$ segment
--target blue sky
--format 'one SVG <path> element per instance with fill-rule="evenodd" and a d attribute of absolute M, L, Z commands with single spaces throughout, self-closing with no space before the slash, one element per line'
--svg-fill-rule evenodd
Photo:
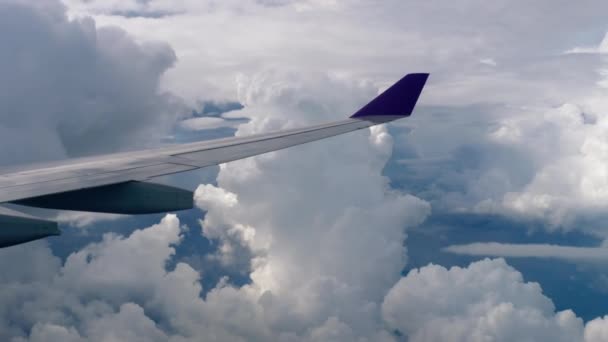
<path fill-rule="evenodd" d="M 345 118 L 407 72 L 431 72 L 431 77 L 413 117 L 396 123 L 157 181 L 195 190 L 196 209 L 176 214 L 129 217 L 47 211 L 42 214 L 62 222 L 64 235 L 0 251 L 0 307 L 12 309 L 0 310 L 0 339 L 16 341 L 99 341 L 122 340 L 163 341 L 469 341 L 602 341 L 608 339 L 606 253 L 608 192 L 606 34 L 605 5 L 557 1 L 441 2 L 308 0 L 184 1 L 49 1 L 0 0 L 0 75 L 0 144 L 0 165 L 42 161 L 289 128 Z"/>

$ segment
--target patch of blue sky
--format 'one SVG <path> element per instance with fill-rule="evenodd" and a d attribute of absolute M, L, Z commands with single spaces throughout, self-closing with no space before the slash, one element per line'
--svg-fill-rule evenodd
<path fill-rule="evenodd" d="M 192 117 L 219 117 L 224 113 L 243 109 L 244 107 L 241 103 L 233 101 L 220 102 L 210 101 L 203 101 L 200 106 L 200 110 L 192 109 Z"/>

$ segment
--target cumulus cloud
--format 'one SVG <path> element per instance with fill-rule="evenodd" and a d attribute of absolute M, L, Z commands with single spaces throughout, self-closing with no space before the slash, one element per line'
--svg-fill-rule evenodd
<path fill-rule="evenodd" d="M 558 58 L 566 50 L 580 44 L 571 33 L 583 31 L 599 40 L 605 32 L 603 17 L 599 14 L 604 5 L 580 6 L 564 1 L 560 2 L 560 11 L 545 11 L 555 6 L 554 2 L 545 0 L 534 5 L 524 2 L 498 1 L 491 5 L 475 0 L 447 6 L 438 2 L 414 3 L 392 0 L 383 2 L 382 6 L 370 1 L 295 0 L 279 1 L 184 1 L 177 4 L 161 0 L 147 1 L 141 6 L 158 6 L 162 4 L 184 10 L 176 15 L 145 19 L 114 15 L 98 6 L 126 7 L 136 1 L 112 2 L 74 0 L 69 3 L 74 14 L 95 14 L 98 21 L 118 25 L 141 38 L 161 38 L 171 42 L 181 61 L 167 76 L 165 86 L 193 102 L 202 95 L 233 99 L 235 95 L 233 84 L 237 72 L 251 73 L 270 66 L 296 70 L 331 72 L 356 78 L 371 78 L 387 85 L 406 72 L 432 71 L 436 90 L 430 98 L 434 104 L 506 103 L 531 104 L 530 94 L 537 94 L 533 102 L 554 101 L 566 90 L 572 93 L 584 93 L 580 86 L 594 75 L 573 58 Z M 497 68 L 490 68 L 478 61 L 491 58 L 501 60 Z M 598 61 L 591 56 L 578 56 L 586 59 L 587 67 Z M 562 87 L 554 87 L 556 80 L 567 84 Z"/>
<path fill-rule="evenodd" d="M 16 341 L 97 341 L 118 340 L 151 341 L 197 341 L 202 339 L 212 341 L 353 341 L 396 341 L 398 335 L 408 336 L 408 341 L 511 341 L 515 340 L 600 342 L 606 336 L 607 326 L 605 318 L 598 318 L 585 324 L 570 310 L 556 312 L 552 301 L 545 296 L 537 283 L 525 282 L 521 274 L 500 259 L 478 261 L 464 268 L 454 267 L 449 269 L 436 265 L 429 265 L 412 271 L 385 290 L 379 303 L 353 301 L 358 283 L 350 283 L 342 276 L 333 277 L 328 274 L 303 288 L 296 286 L 288 290 L 296 292 L 291 296 L 275 289 L 263 291 L 257 280 L 238 288 L 222 282 L 201 298 L 200 274 L 183 262 L 167 269 L 168 263 L 182 239 L 179 219 L 169 214 L 159 224 L 136 231 L 127 237 L 109 234 L 100 243 L 94 243 L 75 253 L 62 265 L 43 242 L 0 251 L 3 260 L 20 260 L 20 266 L 45 265 L 49 272 L 28 273 L 26 277 L 2 278 L 3 290 L 0 300 L 6 309 L 0 311 L 1 338 Z M 380 322 L 368 321 L 377 314 Z M 308 306 L 310 311 L 300 311 Z"/>
<path fill-rule="evenodd" d="M 2 300 L 4 309 L 0 314 L 0 335 L 4 341 L 19 337 L 35 341 L 50 341 L 57 338 L 70 341 L 119 339 L 166 340 L 153 321 L 145 315 L 141 306 L 151 308 L 150 296 L 161 291 L 163 286 L 179 278 L 178 274 L 188 271 L 185 265 L 179 265 L 171 272 L 165 271 L 165 264 L 175 251 L 173 245 L 179 243 L 181 231 L 178 218 L 169 215 L 158 224 L 143 230 L 138 230 L 127 238 L 110 234 L 105 236 L 103 241 L 89 245 L 68 257 L 64 264 L 54 256 L 43 241 L 0 251 L 6 264 L 1 267 L 4 271 Z M 191 279 L 194 284 L 198 277 Z"/>
<path fill-rule="evenodd" d="M 499 214 L 526 221 L 540 223 L 550 231 L 579 229 L 604 238 L 606 230 L 603 223 L 607 206 L 605 176 L 605 115 L 606 75 L 604 62 L 600 59 L 577 56 L 559 56 L 555 58 L 561 60 L 587 75 L 585 82 L 581 82 L 578 90 L 572 90 L 567 83 L 555 78 L 546 90 L 529 92 L 525 102 L 504 92 L 503 104 L 479 103 L 460 107 L 441 106 L 423 109 L 422 115 L 417 115 L 407 126 L 415 128 L 411 133 L 397 138 L 400 146 L 408 145 L 407 158 L 402 163 L 404 170 L 412 173 L 412 177 L 405 180 L 418 183 L 422 190 L 418 195 L 432 202 L 436 208 L 446 211 L 470 212 L 480 214 Z M 528 69 L 524 72 L 512 70 L 529 83 L 536 83 Z M 539 61 L 547 73 L 553 66 L 551 61 Z"/>
<path fill-rule="evenodd" d="M 406 71 L 431 71 L 434 75 L 415 116 L 408 121 L 406 132 L 392 135 L 383 127 L 221 166 L 217 184 L 200 186 L 196 193 L 197 205 L 206 211 L 202 232 L 219 247 L 207 260 L 249 275 L 251 283 L 238 287 L 225 278 L 203 298 L 199 273 L 183 262 L 166 269 L 181 241 L 178 219 L 170 215 L 157 225 L 125 237 L 113 234 L 74 253 L 63 264 L 41 243 L 4 251 L 2 307 L 3 336 L 43 341 L 91 339 L 207 340 L 394 340 L 400 331 L 412 340 L 512 340 L 516 339 L 601 340 L 605 331 L 605 319 L 599 318 L 585 325 L 570 311 L 558 312 L 536 284 L 524 282 L 520 274 L 500 260 L 477 262 L 466 268 L 423 267 L 399 279 L 407 258 L 405 247 L 406 228 L 420 223 L 430 213 L 429 203 L 391 188 L 382 171 L 395 143 L 409 159 L 401 165 L 403 175 L 419 166 L 420 196 L 433 203 L 433 210 L 491 212 L 549 222 L 550 228 L 567 227 L 602 233 L 599 224 L 580 225 L 582 216 L 600 220 L 605 207 L 603 125 L 605 77 L 603 60 L 596 54 L 563 54 L 572 46 L 586 46 L 569 33 L 582 32 L 600 40 L 606 27 L 603 8 L 572 3 L 499 1 L 490 5 L 472 0 L 450 6 L 435 3 L 344 1 L 284 1 L 168 2 L 159 0 L 114 2 L 70 1 L 72 20 L 56 2 L 29 3 L 7 0 L 0 2 L 0 26 L 38 43 L 24 47 L 10 39 L 8 75 L 16 69 L 28 82 L 5 93 L 10 101 L 1 108 L 9 128 L 26 128 L 36 139 L 6 128 L 6 141 L 24 149 L 3 159 L 11 161 L 112 150 L 157 137 L 168 122 L 173 123 L 171 96 L 159 95 L 159 89 L 168 89 L 190 101 L 237 99 L 247 107 L 230 115 L 252 118 L 238 128 L 237 136 L 344 117 Z M 176 56 L 165 44 L 143 43 L 151 38 L 170 41 L 181 63 L 167 73 Z M 39 271 L 32 273 L 15 269 L 13 259 Z M 95 23 L 120 25 L 137 39 L 116 28 L 98 28 Z M 5 113 L 22 108 L 14 120 Z M 66 94 L 56 84 L 72 84 Z M 11 56 L 10 51 L 22 51 L 26 58 Z M 79 15 L 95 13 L 95 21 Z"/>
<path fill-rule="evenodd" d="M 489 7 L 472 0 L 454 7 L 429 3 L 407 3 L 391 1 L 381 6 L 365 1 L 286 1 L 270 7 L 268 2 L 253 1 L 195 5 L 184 2 L 184 13 L 165 17 L 135 20 L 119 15 L 97 15 L 97 21 L 123 26 L 138 37 L 161 37 L 170 41 L 178 51 L 180 63 L 168 73 L 163 85 L 194 103 L 200 99 L 202 89 L 207 96 L 221 99 L 238 97 L 233 86 L 235 76 L 240 83 L 238 73 L 253 74 L 253 70 L 273 68 L 311 72 L 328 71 L 336 78 L 373 79 L 379 87 L 388 85 L 403 73 L 411 71 L 429 71 L 433 74 L 422 104 L 413 118 L 403 125 L 416 128 L 413 133 L 398 137 L 398 146 L 414 158 L 405 171 L 424 163 L 422 191 L 418 194 L 443 210 L 502 214 L 546 222 L 550 229 L 585 227 L 593 233 L 602 229 L 597 223 L 605 206 L 601 193 L 601 161 L 576 157 L 576 153 L 590 156 L 592 145 L 584 143 L 591 130 L 601 138 L 601 114 L 604 110 L 604 62 L 598 54 L 563 54 L 567 50 L 582 44 L 571 33 L 585 31 L 585 44 L 601 46 L 605 30 L 600 8 L 566 3 L 560 4 L 562 11 L 547 13 L 546 8 L 556 6 L 552 1 L 532 6 L 523 2 L 498 2 Z M 100 13 L 93 3 L 79 3 L 78 13 Z M 447 161 L 430 166 L 426 161 L 439 159 Z M 514 24 L 507 28 L 491 17 Z M 189 35 L 184 32 L 207 32 L 205 36 Z M 298 10 L 305 4 L 315 13 Z M 150 1 L 146 5 L 160 5 L 163 1 Z M 569 177 L 561 178 L 564 169 L 569 170 Z M 240 24 L 226 26 L 225 21 Z M 362 29 L 361 21 L 369 23 Z"/>
<path fill-rule="evenodd" d="M 608 205 L 605 156 L 606 144 L 605 140 L 606 132 L 603 113 L 606 107 L 602 98 L 605 91 L 604 87 L 599 87 L 586 98 L 580 100 L 580 105 L 568 103 L 535 116 L 505 119 L 499 125 L 489 136 L 493 141 L 525 154 L 534 170 L 526 184 L 518 188 L 510 187 L 498 198 L 482 200 L 476 205 L 476 209 L 481 211 L 500 212 L 521 217 L 544 220 L 549 223 L 549 227 L 571 229 L 577 225 L 590 232 L 604 236 L 604 229 L 600 222 Z"/>
<path fill-rule="evenodd" d="M 524 282 L 521 274 L 511 267 L 503 259 L 486 259 L 473 263 L 465 268 L 453 267 L 449 269 L 436 265 L 429 265 L 412 271 L 395 285 L 386 296 L 382 309 L 385 320 L 389 326 L 409 336 L 408 341 L 586 341 L 600 341 L 605 335 L 606 324 L 604 319 L 599 318 L 590 322 L 584 327 L 582 320 L 569 310 L 556 312 L 553 304 L 550 299 L 544 296 L 538 283 Z"/>
<path fill-rule="evenodd" d="M 3 76 L 0 85 L 0 145 L 13 147 L 1 149 L 0 165 L 112 151 L 157 143 L 174 122 L 181 107 L 175 97 L 159 90 L 160 77 L 175 63 L 175 53 L 165 42 L 137 42 L 122 29 L 115 27 L 98 27 L 92 18 L 87 17 L 71 20 L 67 18 L 65 7 L 58 1 L 35 2 L 16 0 L 1 0 L 0 5 L 0 40 L 3 44 L 0 60 L 0 72 Z"/>
<path fill-rule="evenodd" d="M 599 317 L 587 323 L 586 328 L 584 333 L 584 337 L 586 342 L 599 342 L 608 339 L 608 315 L 603 317 Z"/>
<path fill-rule="evenodd" d="M 195 196 L 197 204 L 207 212 L 202 224 L 206 236 L 220 240 L 219 258 L 230 261 L 240 254 L 248 257 L 252 282 L 248 293 L 261 303 L 267 322 L 272 328 L 289 327 L 293 336 L 328 336 L 332 334 L 372 338 L 380 329 L 378 306 L 386 290 L 395 282 L 405 261 L 403 247 L 404 227 L 419 224 L 429 212 L 429 206 L 417 198 L 387 189 L 381 170 L 391 152 L 392 141 L 385 129 L 379 127 L 366 134 L 358 133 L 326 141 L 322 144 L 312 144 L 223 165 L 218 176 L 218 187 L 207 185 L 199 188 Z M 287 128 L 350 112 L 353 105 L 362 102 L 370 93 L 368 88 L 326 77 L 298 77 L 272 72 L 241 79 L 239 100 L 246 106 L 242 113 L 252 120 L 240 126 L 237 135 L 251 134 L 278 128 Z M 250 253 L 233 253 L 244 249 Z M 297 81 L 286 83 L 285 78 Z"/>
<path fill-rule="evenodd" d="M 231 298 L 236 290 L 221 284 L 209 294 L 205 302 L 201 297 L 200 274 L 186 264 L 178 263 L 170 270 L 165 269 L 181 240 L 182 229 L 176 216 L 168 215 L 159 224 L 137 231 L 126 237 L 108 233 L 101 242 L 89 244 L 81 250 L 71 254 L 63 264 L 50 251 L 43 241 L 0 251 L 3 260 L 19 260 L 19 264 L 5 265 L 4 270 L 38 267 L 42 267 L 46 272 L 21 272 L 25 277 L 12 276 L 2 280 L 3 288 L 1 300 L 5 309 L 0 312 L 0 336 L 3 340 L 22 341 L 99 341 L 118 340 L 141 341 L 198 341 L 202 338 L 211 341 L 244 340 L 235 332 L 225 330 L 236 325 L 246 325 L 251 316 L 246 313 L 247 305 L 255 305 L 245 299 Z M 244 314 L 235 317 L 234 312 L 240 311 Z M 247 336 L 255 337 L 256 330 Z"/>
<path fill-rule="evenodd" d="M 341 137 L 220 166 L 217 185 L 202 185 L 196 192 L 196 204 L 207 212 L 201 222 L 204 235 L 221 246 L 207 260 L 242 271 L 250 277 L 251 283 L 238 287 L 225 278 L 202 298 L 201 275 L 186 263 L 179 262 L 173 267 L 167 268 L 182 239 L 180 223 L 176 216 L 168 215 L 159 224 L 135 232 L 128 237 L 112 234 L 69 255 L 64 263 L 52 255 L 44 243 L 25 245 L 6 251 L 15 255 L 0 260 L 22 260 L 21 264 L 38 263 L 45 271 L 31 279 L 17 280 L 28 275 L 18 272 L 7 278 L 2 298 L 11 309 L 0 313 L 4 336 L 35 340 L 58 338 L 77 340 L 131 339 L 184 341 L 205 339 L 210 341 L 269 340 L 286 341 L 301 340 L 314 341 L 359 339 L 373 341 L 393 339 L 382 323 L 380 306 L 386 292 L 399 278 L 406 259 L 404 245 L 406 229 L 423 221 L 430 212 L 430 206 L 420 199 L 389 188 L 382 170 L 392 151 L 392 137 L 384 126 Z M 271 72 L 239 78 L 240 101 L 246 106 L 240 113 L 251 120 L 238 127 L 237 136 L 342 117 L 378 92 L 373 86 L 322 75 L 301 75 Z"/>

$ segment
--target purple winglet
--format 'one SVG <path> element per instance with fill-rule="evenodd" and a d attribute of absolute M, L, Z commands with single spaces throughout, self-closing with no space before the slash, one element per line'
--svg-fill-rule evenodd
<path fill-rule="evenodd" d="M 410 116 L 414 108 L 429 75 L 428 73 L 413 73 L 405 76 L 400 80 L 362 108 L 350 117 L 353 118 L 361 118 L 379 116 Z"/>

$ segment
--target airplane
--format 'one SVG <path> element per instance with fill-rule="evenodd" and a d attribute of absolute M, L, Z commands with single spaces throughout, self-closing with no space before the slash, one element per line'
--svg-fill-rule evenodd
<path fill-rule="evenodd" d="M 149 214 L 192 209 L 194 205 L 193 192 L 175 187 L 148 182 L 154 177 L 183 172 L 228 162 L 334 136 L 407 117 L 411 115 L 429 75 L 428 73 L 412 73 L 405 76 L 347 119 L 311 126 L 243 137 L 234 137 L 174 145 L 161 148 L 72 159 L 32 166 L 23 166 L 0 170 L 0 202 L 39 208 L 122 214 Z M 0 207 L 0 248 L 7 247 L 61 234 L 57 222 L 42 219 L 5 207 Z"/>

